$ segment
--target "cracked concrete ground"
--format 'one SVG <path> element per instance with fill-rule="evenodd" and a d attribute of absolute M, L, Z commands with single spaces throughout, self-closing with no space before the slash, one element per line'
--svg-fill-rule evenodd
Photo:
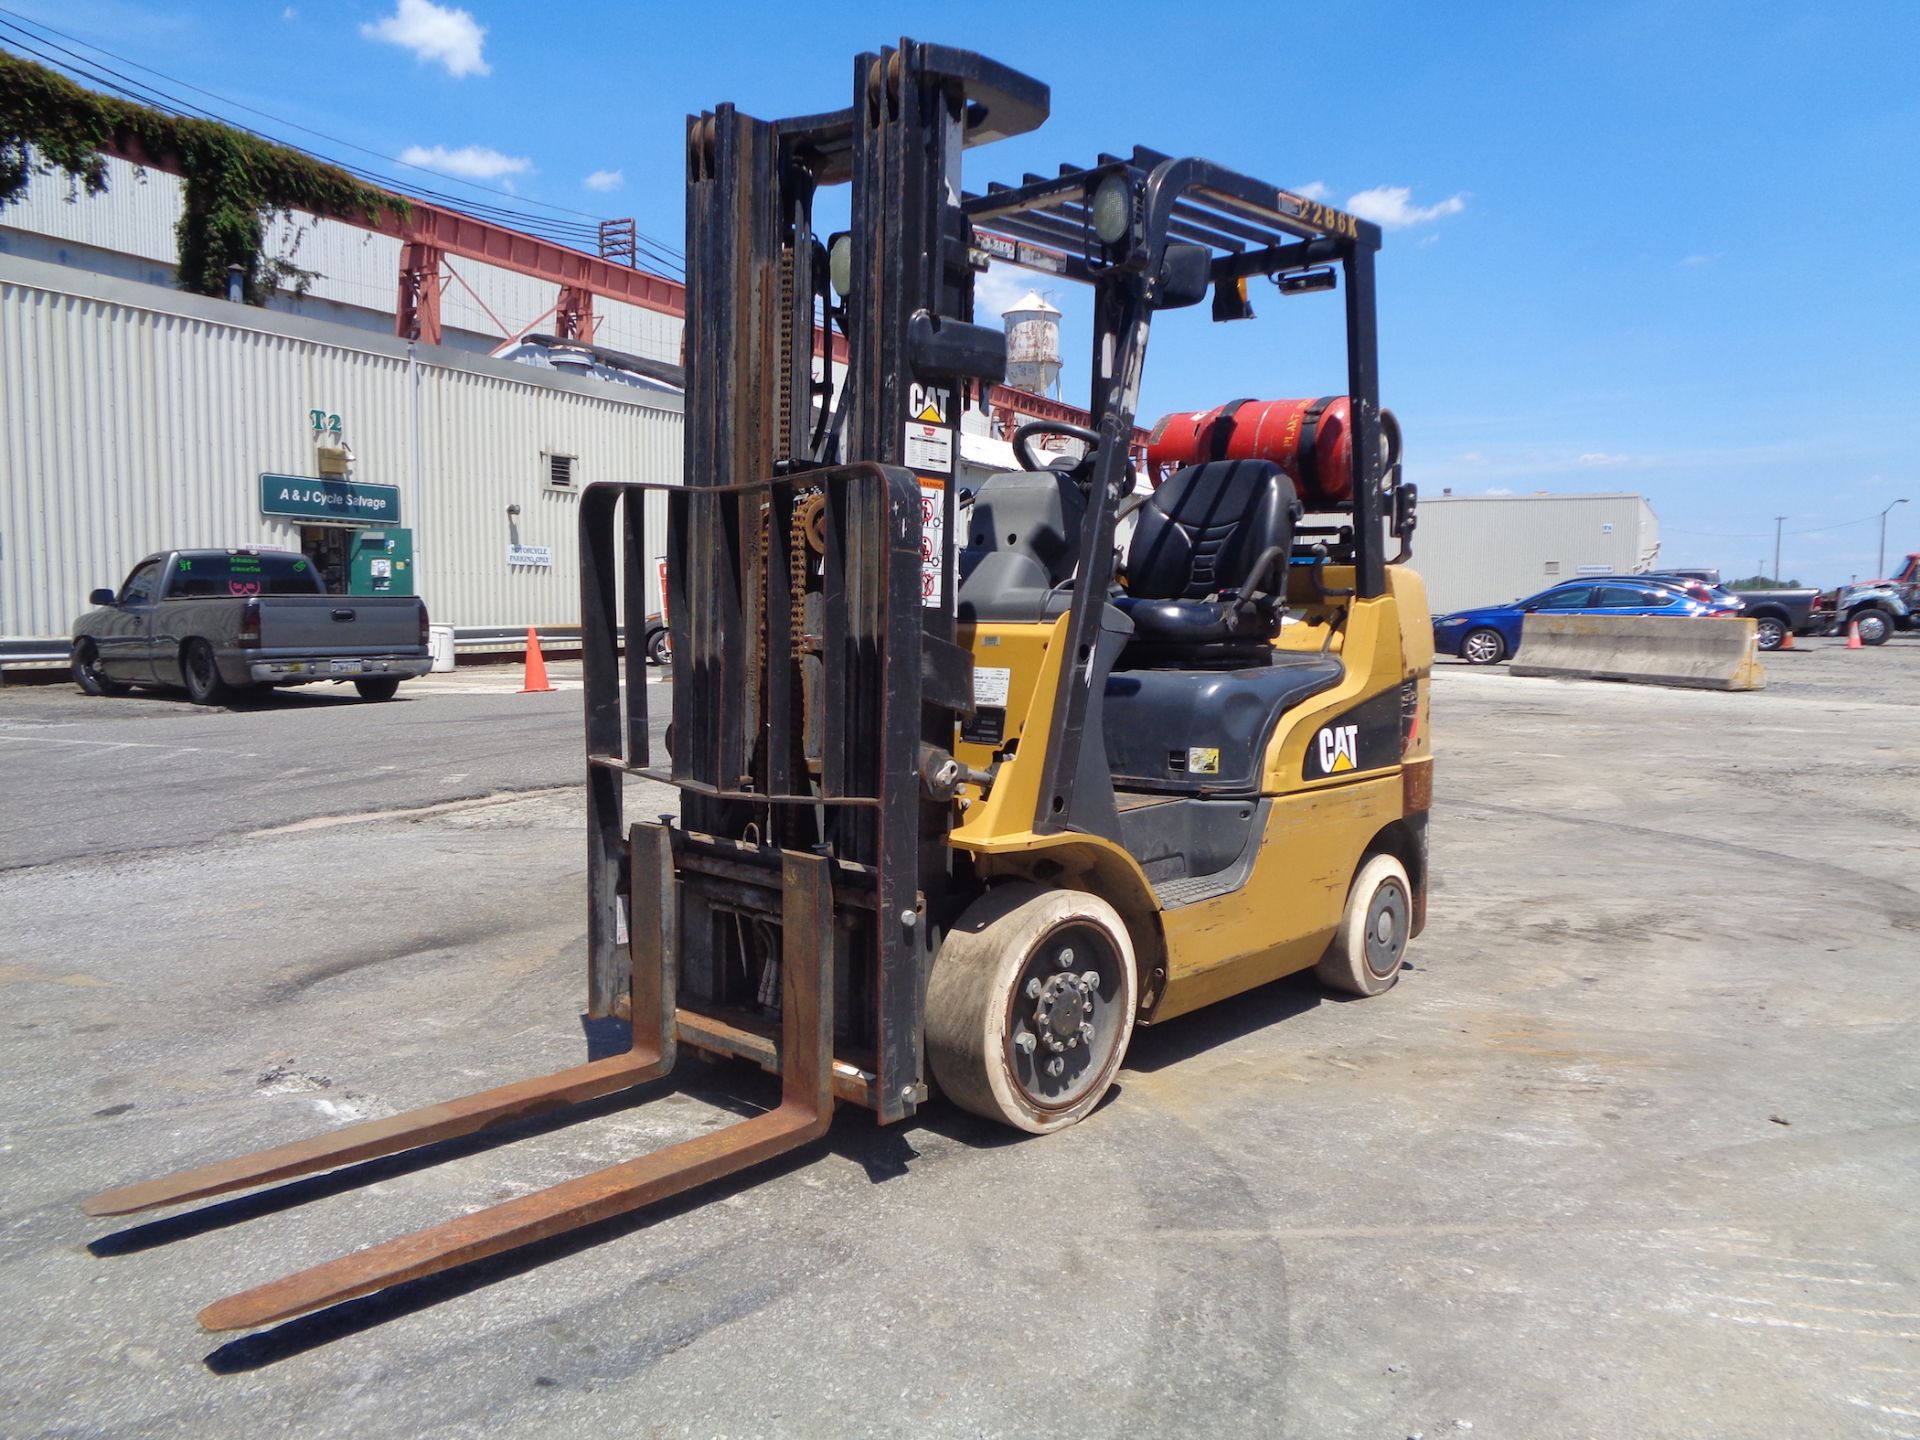
<path fill-rule="evenodd" d="M 1139 1034 L 1112 1103 L 1059 1137 L 1020 1141 L 938 1104 L 901 1130 L 847 1110 L 815 1150 L 653 1212 L 232 1342 L 199 1332 L 194 1311 L 247 1285 L 727 1122 L 773 1100 L 772 1083 L 742 1066 L 689 1064 L 673 1082 L 592 1104 L 581 1123 L 528 1122 L 512 1144 L 458 1141 L 447 1164 L 374 1161 L 351 1187 L 327 1176 L 149 1221 L 88 1222 L 77 1202 L 98 1188 L 573 1063 L 586 1055 L 578 692 L 518 697 L 518 674 L 433 676 L 385 707 L 301 695 L 233 713 L 35 689 L 0 691 L 0 1272 L 10 1315 L 0 1342 L 0 1433 L 11 1435 L 1213 1435 L 1603 1437 L 1920 1435 L 1920 1065 L 1912 961 L 1920 928 L 1920 641 L 1865 652 L 1825 644 L 1768 659 L 1769 689 L 1741 696 L 1525 679 L 1443 663 L 1436 678 L 1433 910 L 1397 989 L 1368 1002 L 1332 1001 L 1304 978 Z"/>

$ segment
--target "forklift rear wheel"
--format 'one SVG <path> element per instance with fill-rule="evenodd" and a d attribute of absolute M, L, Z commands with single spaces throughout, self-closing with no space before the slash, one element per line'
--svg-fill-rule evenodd
<path fill-rule="evenodd" d="M 929 977 L 925 1014 L 927 1056 L 935 1079 L 948 1098 L 969 1112 L 1039 1135 L 1067 1127 L 1090 1113 L 1108 1091 L 1130 1039 L 1137 1003 L 1135 956 L 1126 927 L 1113 907 L 1095 895 L 1017 883 L 998 886 L 972 904 L 945 936 Z"/>
<path fill-rule="evenodd" d="M 1340 925 L 1326 953 L 1315 969 L 1324 984 L 1358 996 L 1375 996 L 1394 986 L 1398 978 L 1410 931 L 1412 910 L 1410 885 L 1405 867 L 1392 855 L 1376 854 L 1364 862 L 1352 885 Z"/>

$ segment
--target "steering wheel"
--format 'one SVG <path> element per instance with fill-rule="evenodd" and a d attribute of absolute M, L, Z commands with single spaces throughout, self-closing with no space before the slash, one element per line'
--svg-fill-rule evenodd
<path fill-rule="evenodd" d="M 1016 429 L 1012 441 L 1017 459 L 1026 471 L 1040 471 L 1049 468 L 1037 460 L 1028 443 L 1031 437 L 1042 434 L 1059 434 L 1085 442 L 1091 448 L 1068 474 L 1084 490 L 1088 489 L 1091 479 L 1091 463 L 1095 448 L 1101 441 L 1100 432 L 1064 421 L 1042 419 L 1028 422 Z M 1133 491 L 1136 480 L 1136 467 L 1129 453 L 1123 476 L 1116 481 L 1115 498 L 1124 501 Z"/>
<path fill-rule="evenodd" d="M 1041 419 L 1027 422 L 1014 431 L 1013 441 L 1016 457 L 1025 470 L 1038 471 L 1050 468 L 1036 458 L 1029 445 L 1030 438 L 1043 434 L 1056 434 L 1083 441 L 1091 447 L 1099 444 L 1101 438 L 1098 432 L 1089 428 L 1062 421 Z"/>

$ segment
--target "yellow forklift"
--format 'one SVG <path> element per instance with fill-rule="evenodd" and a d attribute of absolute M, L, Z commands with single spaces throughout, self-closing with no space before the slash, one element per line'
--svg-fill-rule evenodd
<path fill-rule="evenodd" d="M 1373 267 L 1380 234 L 1372 224 L 1209 161 L 1139 150 L 969 194 L 960 182 L 965 149 L 1036 129 L 1049 112 L 1045 85 L 969 51 L 905 41 L 856 59 L 847 109 L 764 122 L 726 105 L 688 120 L 685 481 L 589 486 L 580 515 L 588 816 L 588 1012 L 631 1022 L 625 1054 L 93 1197 L 89 1214 L 120 1215 L 358 1163 L 660 1077 L 683 1046 L 753 1061 L 781 1078 L 779 1106 L 718 1131 L 370 1248 L 213 1304 L 200 1317 L 213 1330 L 265 1325 L 644 1206 L 817 1139 L 842 1101 L 899 1122 L 939 1091 L 962 1107 L 1032 1133 L 1074 1124 L 1106 1095 L 1136 1024 L 1153 1024 L 1306 968 L 1355 995 L 1387 990 L 1425 916 L 1430 624 L 1421 582 L 1406 566 L 1415 496 L 1399 479 L 1397 430 L 1378 406 Z M 1238 402 L 1161 421 L 1141 470 L 1130 448 L 1147 341 L 1157 314 L 1211 301 L 1215 321 L 1250 319 L 1247 282 L 1263 276 L 1284 296 L 1339 291 L 1345 305 L 1345 395 L 1303 402 Z M 959 427 L 1006 372 L 1005 334 L 971 320 L 976 274 L 993 259 L 1092 287 L 1091 426 L 1036 421 L 1015 434 L 1021 466 L 962 490 Z M 644 653 L 618 639 L 646 633 L 647 568 L 665 552 L 673 666 L 665 764 L 653 755 Z M 636 774 L 676 787 L 679 814 L 629 822 L 624 787 Z M 815 235 L 816 191 L 849 186 L 848 230 Z M 1033 450 L 1049 432 L 1085 447 L 1076 458 Z"/>

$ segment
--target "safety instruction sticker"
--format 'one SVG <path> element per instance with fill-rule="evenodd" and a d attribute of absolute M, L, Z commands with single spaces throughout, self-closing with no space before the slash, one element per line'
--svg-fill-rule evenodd
<path fill-rule="evenodd" d="M 916 471 L 948 475 L 952 473 L 953 459 L 953 431 L 941 424 L 913 420 L 906 423 L 904 455 L 907 466 Z"/>
<path fill-rule="evenodd" d="M 974 667 L 973 676 L 973 697 L 976 707 L 1005 707 L 1008 703 L 1011 669 Z"/>
<path fill-rule="evenodd" d="M 1216 747 L 1189 747 L 1187 754 L 1187 771 L 1191 774 L 1218 774 L 1220 770 L 1220 749 Z"/>
<path fill-rule="evenodd" d="M 945 482 L 924 479 L 920 481 L 921 503 L 921 570 L 922 602 L 924 607 L 939 608 L 942 602 L 942 582 L 946 550 L 944 524 Z"/>

